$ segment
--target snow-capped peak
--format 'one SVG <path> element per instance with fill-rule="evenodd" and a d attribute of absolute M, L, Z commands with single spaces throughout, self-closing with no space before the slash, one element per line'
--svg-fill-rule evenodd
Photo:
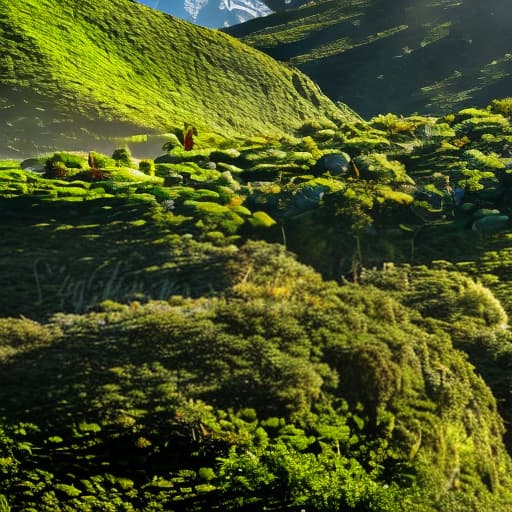
<path fill-rule="evenodd" d="M 148 6 L 201 25 L 213 28 L 224 27 L 244 22 L 256 17 L 265 16 L 272 12 L 268 6 L 260 0 L 138 0 L 142 3 Z"/>

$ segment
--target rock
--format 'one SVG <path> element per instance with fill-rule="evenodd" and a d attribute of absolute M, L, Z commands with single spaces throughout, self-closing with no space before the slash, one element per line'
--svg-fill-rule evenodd
<path fill-rule="evenodd" d="M 475 220 L 488 216 L 495 216 L 500 214 L 500 211 L 496 209 L 490 209 L 482 208 L 480 209 L 479 209 L 473 213 L 473 217 Z"/>
<path fill-rule="evenodd" d="M 333 175 L 339 175 L 345 173 L 348 169 L 350 161 L 350 157 L 345 153 L 332 153 L 322 156 L 317 162 L 313 169 L 313 171 L 316 175 L 320 175 L 326 172 L 330 172 L 332 176 Z"/>
<path fill-rule="evenodd" d="M 488 233 L 497 231 L 505 227 L 505 226 L 509 221 L 509 217 L 505 215 L 487 215 L 475 221 L 472 226 L 472 230 L 477 232 L 481 232 Z"/>
<path fill-rule="evenodd" d="M 181 185 L 183 182 L 183 178 L 184 177 L 179 174 L 172 174 L 174 175 L 169 175 L 164 178 L 164 186 L 166 187 L 170 187 L 178 185 Z"/>
<path fill-rule="evenodd" d="M 159 156 L 154 159 L 154 163 L 156 164 L 165 163 L 175 163 L 176 159 L 170 155 L 169 154 L 165 154 Z"/>

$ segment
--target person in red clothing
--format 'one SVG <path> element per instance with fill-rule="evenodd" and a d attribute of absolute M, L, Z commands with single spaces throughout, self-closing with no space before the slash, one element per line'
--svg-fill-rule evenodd
<path fill-rule="evenodd" d="M 193 149 L 194 144 L 193 135 L 197 135 L 197 131 L 195 127 L 187 123 L 184 123 L 183 136 L 183 146 L 185 151 L 189 151 Z"/>
<path fill-rule="evenodd" d="M 193 149 L 194 142 L 193 139 L 193 128 L 189 125 L 185 128 L 184 133 L 184 147 L 185 151 L 189 151 Z"/>

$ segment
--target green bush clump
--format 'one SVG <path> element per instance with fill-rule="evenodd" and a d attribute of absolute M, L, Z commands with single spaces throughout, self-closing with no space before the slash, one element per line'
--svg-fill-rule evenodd
<path fill-rule="evenodd" d="M 130 150 L 127 148 L 119 148 L 115 149 L 111 157 L 117 167 L 132 167 L 133 165 L 132 156 Z M 98 167 L 106 167 L 98 164 Z"/>
<path fill-rule="evenodd" d="M 0 362 L 6 358 L 22 351 L 33 349 L 34 347 L 48 345 L 57 338 L 59 334 L 59 330 L 46 327 L 36 322 L 27 319 L 5 318 L 0 318 Z"/>
<path fill-rule="evenodd" d="M 47 159 L 45 166 L 45 170 L 44 177 L 50 179 L 65 179 L 68 175 L 68 169 L 64 163 L 60 160 L 54 161 L 51 159 Z"/>
<path fill-rule="evenodd" d="M 507 97 L 500 99 L 494 99 L 491 103 L 489 107 L 491 111 L 496 114 L 500 114 L 507 117 L 512 117 L 512 97 Z"/>
<path fill-rule="evenodd" d="M 382 153 L 371 153 L 367 155 L 361 155 L 355 159 L 356 164 L 360 172 L 362 178 L 373 180 L 383 183 L 405 183 L 414 184 L 414 180 L 408 176 L 405 167 L 401 162 L 394 160 L 389 160 L 386 154 Z"/>
<path fill-rule="evenodd" d="M 495 170 L 504 169 L 505 165 L 502 159 L 495 153 L 484 154 L 477 149 L 470 149 L 463 153 L 464 158 L 468 160 L 468 165 L 472 168 L 482 170 Z"/>
<path fill-rule="evenodd" d="M 145 160 L 141 160 L 139 163 L 139 170 L 150 176 L 154 176 L 155 174 L 155 165 L 153 161 L 154 160 L 150 160 L 146 159 Z"/>
<path fill-rule="evenodd" d="M 244 223 L 244 219 L 227 207 L 210 201 L 186 200 L 184 203 L 184 207 L 192 210 L 199 219 L 195 226 L 208 231 L 220 231 L 229 235 L 234 235 Z"/>
<path fill-rule="evenodd" d="M 485 110 L 475 109 L 474 108 L 461 110 L 456 117 L 457 122 L 453 127 L 458 137 L 467 136 L 471 139 L 475 140 L 485 134 L 497 135 L 509 126 L 509 122 L 502 114 L 495 114 Z"/>
<path fill-rule="evenodd" d="M 255 211 L 249 221 L 254 227 L 261 227 L 268 228 L 276 224 L 276 221 L 266 213 L 262 211 Z"/>
<path fill-rule="evenodd" d="M 93 159 L 97 169 L 105 169 L 111 167 L 115 167 L 116 163 L 114 159 L 104 154 L 92 150 L 89 154 Z"/>
<path fill-rule="evenodd" d="M 67 186 L 69 187 L 56 187 L 56 189 L 58 197 L 69 197 L 73 196 L 78 197 L 83 197 L 87 195 L 89 190 L 79 187 Z"/>
<path fill-rule="evenodd" d="M 373 127 L 385 131 L 388 135 L 407 134 L 411 136 L 418 126 L 418 123 L 409 118 L 400 117 L 391 113 L 386 114 L 381 114 L 371 119 L 370 124 Z"/>
<path fill-rule="evenodd" d="M 335 130 L 338 128 L 334 122 L 327 119 L 319 120 L 321 119 L 309 119 L 302 124 L 298 130 L 298 134 L 304 137 L 307 136 L 315 136 L 319 132 L 323 130 Z"/>
<path fill-rule="evenodd" d="M 69 169 L 82 169 L 85 165 L 86 159 L 83 155 L 73 154 L 75 153 L 55 152 L 49 159 L 53 162 L 62 162 Z"/>
<path fill-rule="evenodd" d="M 467 321 L 482 321 L 485 325 L 494 327 L 506 324 L 507 316 L 500 303 L 488 288 L 459 273 L 443 270 L 425 270 L 419 269 L 411 274 L 414 285 L 404 296 L 404 302 L 426 316 L 449 322 L 454 322 L 461 319 L 467 319 Z"/>

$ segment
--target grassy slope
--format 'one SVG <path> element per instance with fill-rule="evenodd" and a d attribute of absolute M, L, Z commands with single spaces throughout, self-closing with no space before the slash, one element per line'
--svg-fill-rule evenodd
<path fill-rule="evenodd" d="M 502 446 L 503 431 L 493 398 L 467 361 L 467 356 L 494 392 L 505 422 L 510 423 L 510 334 L 502 308 L 485 288 L 445 269 L 470 273 L 492 288 L 510 315 L 511 208 L 510 157 L 512 99 L 485 110 L 468 109 L 443 118 L 381 116 L 371 121 L 302 127 L 300 138 L 253 138 L 227 150 L 173 151 L 155 178 L 125 169 L 110 168 L 102 181 L 86 180 L 87 170 L 63 180 L 45 179 L 10 162 L 0 163 L 1 227 L 4 242 L 0 248 L 0 310 L 5 314 L 43 319 L 60 310 L 78 315 L 57 315 L 43 328 L 26 320 L 0 319 L 0 368 L 7 437 L 33 443 L 33 452 L 7 468 L 11 477 L 0 488 L 13 506 L 46 503 L 40 510 L 76 510 L 92 493 L 109 504 L 121 499 L 138 509 L 154 498 L 165 509 L 180 510 L 171 500 L 191 500 L 189 510 L 204 510 L 213 502 L 222 510 L 253 510 L 254 502 L 284 511 L 287 498 L 303 505 L 302 495 L 283 494 L 255 474 L 254 487 L 233 488 L 219 467 L 231 444 L 239 447 L 240 466 L 247 452 L 265 477 L 277 471 L 268 460 L 278 442 L 296 443 L 303 427 L 312 445 L 290 451 L 293 463 L 279 478 L 303 488 L 303 480 L 295 478 L 305 459 L 329 461 L 316 472 L 306 465 L 305 500 L 339 491 L 337 505 L 316 510 L 345 510 L 343 486 L 361 479 L 348 476 L 336 481 L 332 464 L 340 455 L 384 470 L 371 478 L 392 488 L 379 500 L 358 508 L 365 511 L 472 510 L 480 512 L 510 511 L 509 457 Z M 258 238 L 282 241 L 302 258 L 336 279 L 360 265 L 369 268 L 388 262 L 383 271 L 360 271 L 360 286 L 328 284 L 308 269 L 282 256 L 278 245 L 235 248 L 232 242 Z M 306 408 L 311 404 L 319 416 L 289 425 L 270 437 L 268 449 L 256 448 L 267 415 L 284 416 L 287 407 Z M 360 171 L 318 176 L 317 161 L 334 150 L 348 152 Z M 256 407 L 257 417 L 248 434 L 230 417 L 201 405 L 198 398 L 218 408 Z M 480 208 L 499 209 L 508 219 L 495 230 L 475 230 L 474 220 Z M 417 482 L 421 494 L 412 505 L 392 494 L 395 482 L 408 494 L 410 482 Z M 444 191 L 446 181 L 467 188 L 463 204 L 456 206 Z M 197 451 L 197 420 L 216 434 Z M 195 471 L 208 465 L 217 471 L 207 487 L 200 484 Z M 163 186 L 167 171 L 182 175 L 185 183 Z M 37 423 L 41 431 L 14 430 L 18 421 Z M 350 402 L 348 412 L 329 410 L 338 398 Z M 215 170 L 191 163 L 199 157 L 218 162 Z M 263 211 L 278 223 L 253 226 Z M 427 190 L 439 198 L 440 206 L 424 201 Z M 311 400 L 319 385 L 328 402 Z M 97 305 L 103 299 L 117 300 L 127 305 Z M 197 298 L 164 301 L 174 294 Z M 334 479 L 320 488 L 321 474 Z M 355 495 L 365 499 L 374 484 Z M 105 484 L 89 492 L 91 481 Z M 399 308 L 392 297 L 414 309 Z M 163 495 L 153 477 L 162 478 Z M 365 282 L 386 290 L 378 293 Z M 164 300 L 141 305 L 148 298 Z M 125 478 L 126 489 L 114 479 Z M 27 491 L 27 480 L 38 483 Z M 434 272 L 417 264 L 438 267 Z M 404 179 L 405 170 L 416 184 Z"/>
<path fill-rule="evenodd" d="M 246 293 L 223 301 L 204 299 L 122 307 L 81 316 L 59 315 L 49 327 L 18 319 L 0 320 L 0 413 L 8 433 L 0 441 L 13 437 L 33 450 L 15 451 L 18 467 L 5 457 L 6 477 L 0 484 L 13 508 L 21 510 L 178 510 L 297 510 L 297 502 L 319 512 L 338 510 L 421 512 L 464 510 L 503 512 L 510 510 L 510 499 L 500 506 L 510 487 L 509 460 L 500 438 L 502 428 L 492 396 L 464 357 L 439 330 L 434 335 L 410 323 L 407 310 L 376 289 L 328 284 L 278 251 L 252 244 L 245 257 L 259 252 L 274 277 L 272 284 L 291 292 L 291 296 L 272 296 L 268 276 L 258 267 L 245 282 Z M 407 483 L 423 462 L 428 469 L 428 485 L 423 484 L 421 499 Z M 299 408 L 306 420 L 278 420 Z M 378 426 L 373 426 L 372 412 L 381 401 Z M 327 368 L 341 379 L 319 378 Z M 212 468 L 207 481 L 200 477 L 206 467 Z M 475 507 L 463 508 L 474 496 Z M 338 464 L 351 467 L 341 474 Z M 280 492 L 283 482 L 291 492 Z M 371 480 L 360 468 L 366 465 Z M 404 489 L 398 495 L 396 482 Z M 460 508 L 449 507 L 460 500 Z M 322 396 L 314 395 L 321 385 Z"/>
<path fill-rule="evenodd" d="M 509 95 L 512 73 L 508 29 L 512 21 L 512 13 L 504 0 L 454 2 L 450 0 L 419 2 L 412 0 L 389 1 L 381 0 L 321 0 L 298 9 L 282 12 L 229 29 L 230 33 L 277 58 L 294 64 L 314 78 L 332 99 L 345 101 L 363 115 L 372 115 L 385 112 L 405 113 L 418 112 L 439 114 L 469 104 L 487 104 L 491 98 Z"/>
<path fill-rule="evenodd" d="M 124 135 L 152 131 L 165 132 L 171 126 L 181 126 L 184 121 L 196 123 L 199 129 L 222 133 L 245 132 L 276 132 L 297 125 L 302 118 L 329 113 L 339 114 L 338 109 L 303 75 L 242 44 L 225 34 L 197 27 L 127 0 L 82 2 L 49 0 L 20 2 L 8 0 L 0 4 L 0 37 L 3 53 L 0 63 L 0 109 L 4 121 L 1 128 L 1 153 L 45 149 L 45 145 L 81 149 L 96 136 Z"/>

